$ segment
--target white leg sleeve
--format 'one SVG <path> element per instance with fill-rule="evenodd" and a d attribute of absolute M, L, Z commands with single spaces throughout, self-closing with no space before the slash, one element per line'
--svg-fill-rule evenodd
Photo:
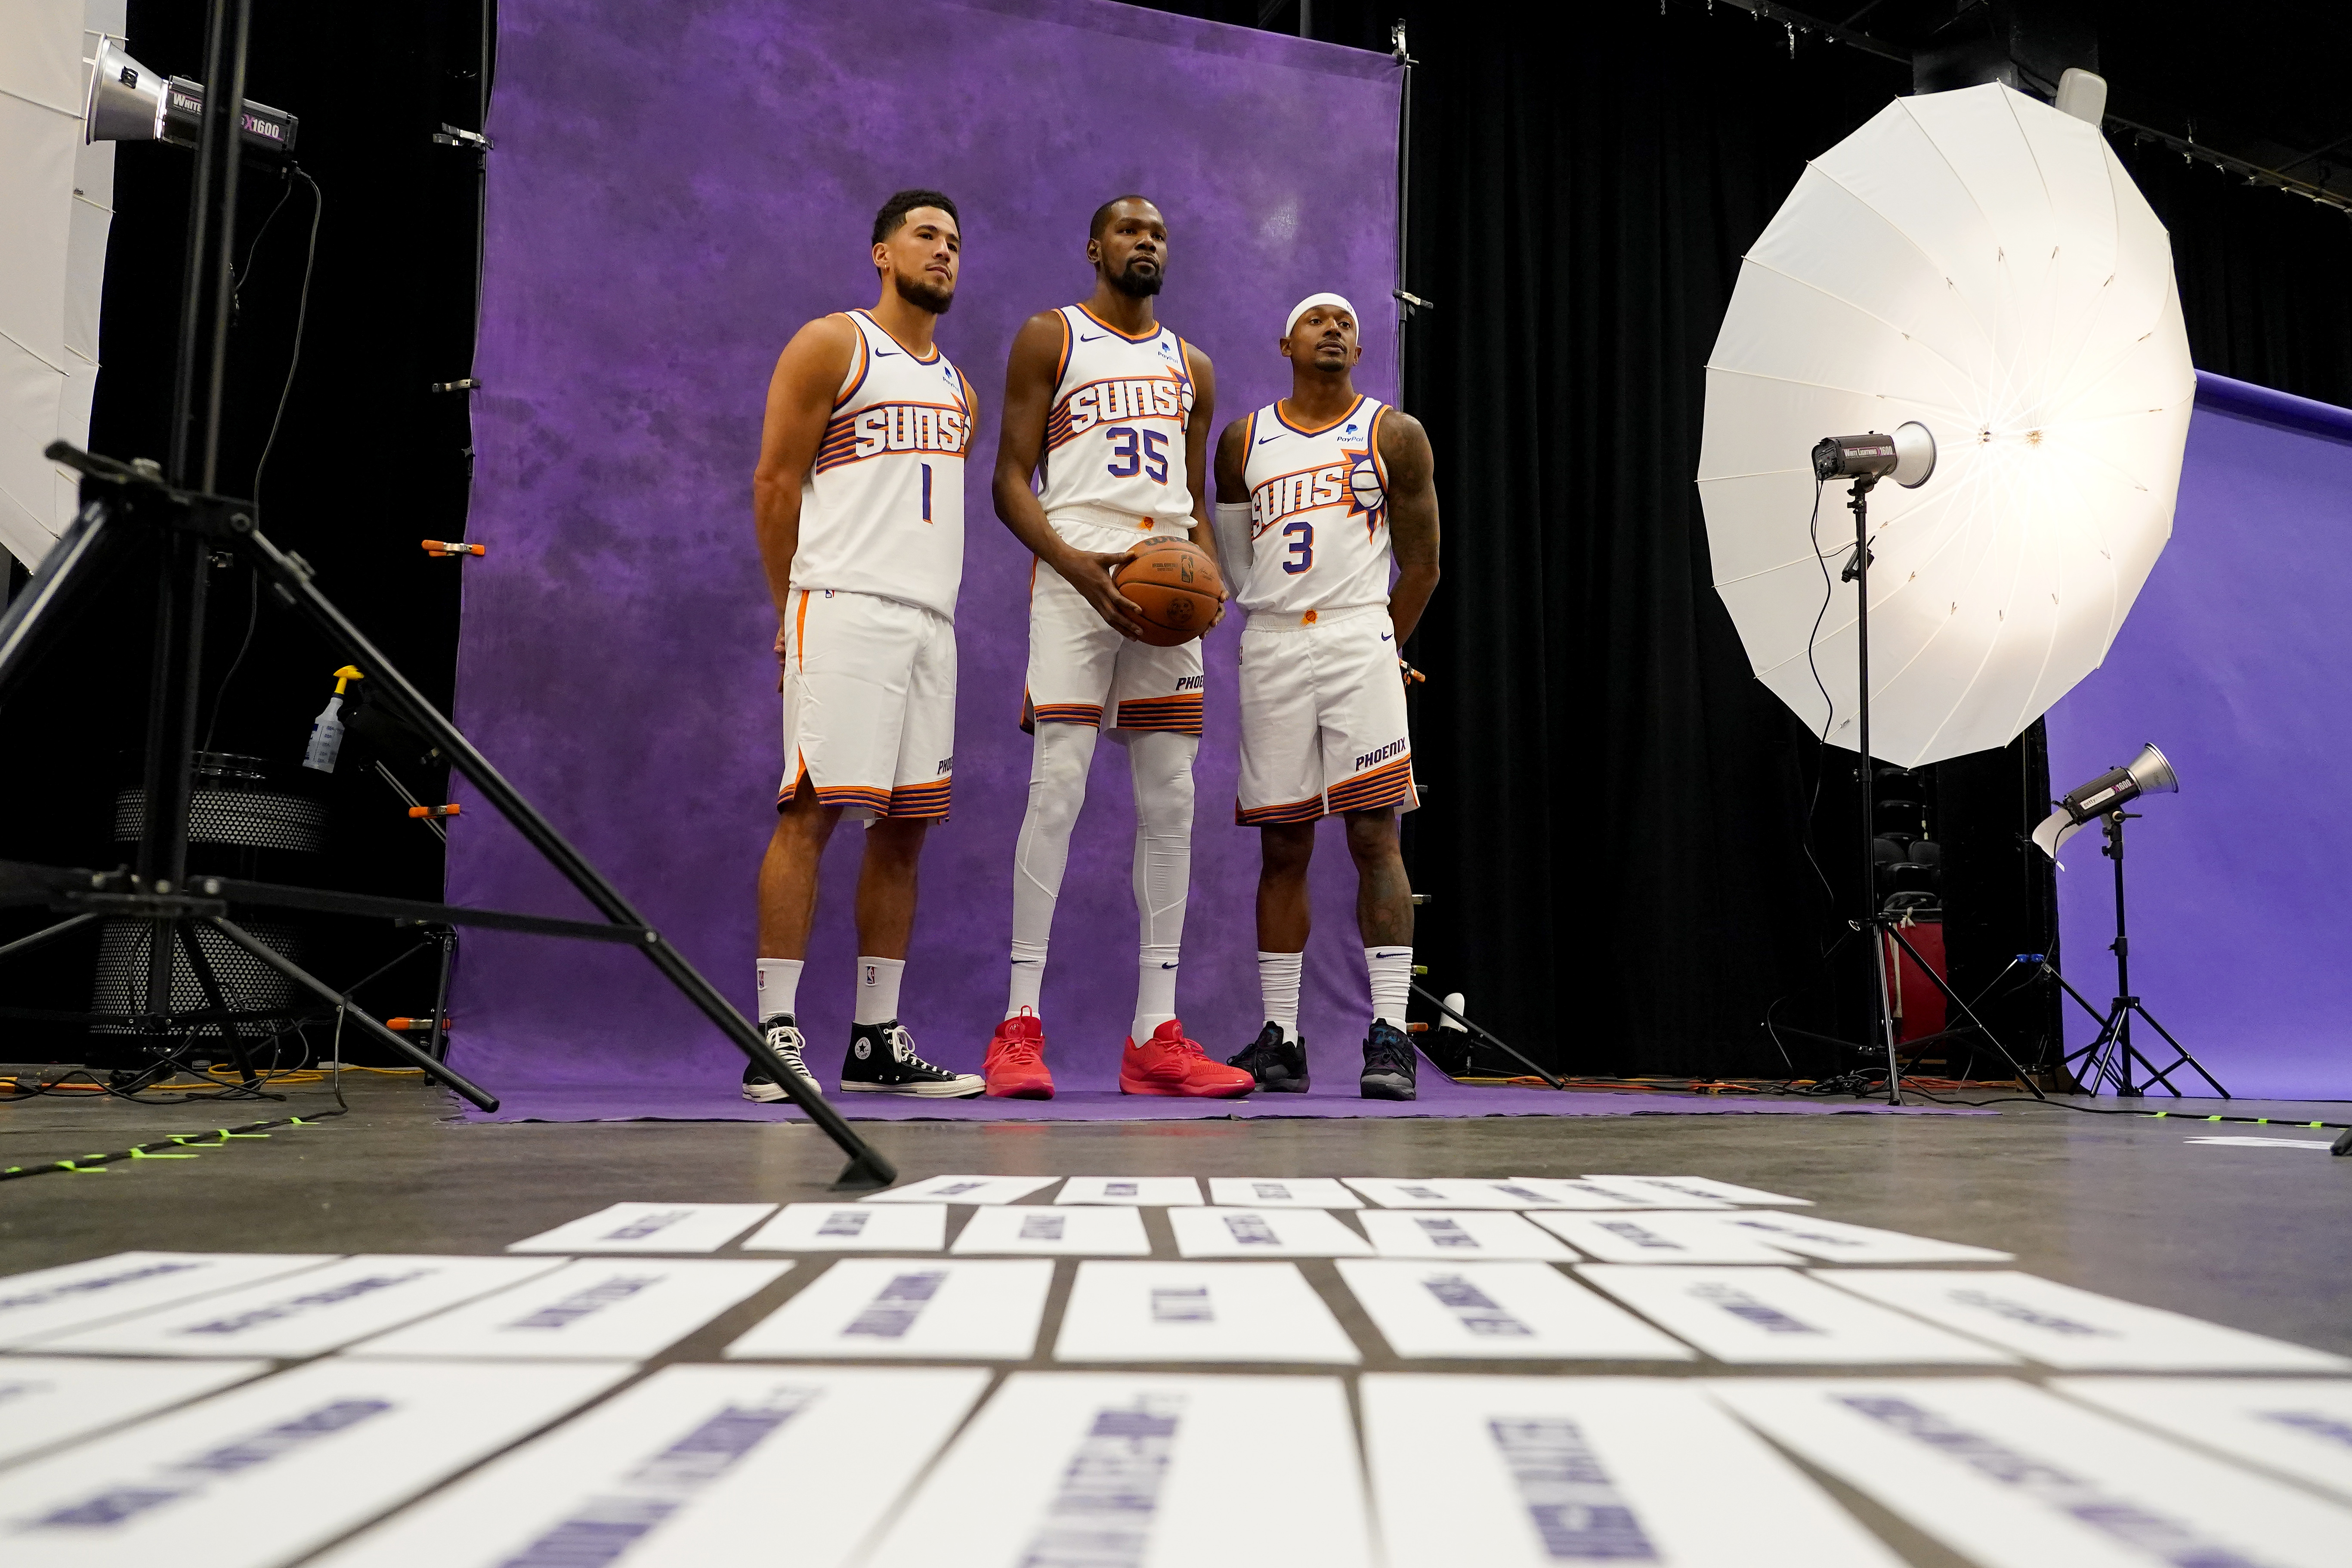
<path fill-rule="evenodd" d="M 1025 1006 L 1036 1013 L 1055 906 L 1066 866 L 1069 838 L 1082 804 L 1097 731 L 1093 726 L 1047 721 L 1035 726 L 1028 802 L 1016 846 L 1008 1017 Z"/>
<path fill-rule="evenodd" d="M 1140 935 L 1138 1006 L 1132 1035 L 1139 1041 L 1161 1022 L 1175 1016 L 1174 995 L 1190 878 L 1191 842 L 1195 801 L 1192 772 L 1199 737 L 1170 731 L 1148 731 L 1124 733 L 1133 784 L 1138 827 L 1132 874 Z"/>

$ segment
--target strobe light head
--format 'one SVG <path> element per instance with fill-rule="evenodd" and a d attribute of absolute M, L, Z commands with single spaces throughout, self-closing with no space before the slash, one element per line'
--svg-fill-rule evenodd
<path fill-rule="evenodd" d="M 1923 425 L 1914 420 L 1899 426 L 1892 436 L 1875 432 L 1822 438 L 1811 451 L 1815 477 L 1825 482 L 1839 479 L 1891 479 L 1902 488 L 1917 489 L 1930 478 L 1936 466 L 1937 449 L 1932 433 Z"/>
<path fill-rule="evenodd" d="M 92 59 L 84 111 L 85 142 L 163 142 L 192 148 L 196 145 L 201 127 L 205 89 L 203 85 L 184 78 L 165 78 L 142 64 L 110 37 L 104 37 Z M 241 105 L 236 123 L 244 143 L 252 150 L 281 155 L 291 153 L 299 128 L 299 117 L 247 99 Z"/>
<path fill-rule="evenodd" d="M 2064 842 L 2095 819 L 2145 795 L 2179 792 L 2179 778 L 2162 752 L 2151 742 L 2128 765 L 2112 769 L 2070 791 L 2032 835 L 2034 844 L 2053 858 Z"/>

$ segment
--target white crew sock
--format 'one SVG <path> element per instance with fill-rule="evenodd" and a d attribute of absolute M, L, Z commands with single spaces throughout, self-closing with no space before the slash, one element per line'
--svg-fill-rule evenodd
<path fill-rule="evenodd" d="M 1024 1007 L 1041 1015 L 1040 1000 L 1051 928 L 1067 859 L 1069 837 L 1084 800 L 1087 773 L 1098 732 L 1093 726 L 1052 722 L 1035 725 L 1028 800 L 1016 844 L 1009 994 L 1004 1016 L 1014 1016 Z"/>
<path fill-rule="evenodd" d="M 1257 957 L 1265 1019 L 1278 1026 L 1286 1040 L 1298 1041 L 1297 1016 L 1303 967 L 1303 953 L 1258 951 Z"/>
<path fill-rule="evenodd" d="M 796 1016 L 796 993 L 803 964 L 800 960 L 761 958 L 757 960 L 757 1004 L 754 1021 L 764 1023 L 767 1019 L 780 1016 Z"/>
<path fill-rule="evenodd" d="M 857 993 L 854 1021 L 857 1026 L 894 1023 L 898 1019 L 900 984 L 906 962 L 862 955 L 857 960 Z"/>
<path fill-rule="evenodd" d="M 1118 731 L 1128 752 L 1137 820 L 1132 880 L 1139 927 L 1139 985 L 1130 1037 L 1139 1043 L 1177 1014 L 1175 999 L 1190 877 L 1191 839 L 1195 801 L 1192 770 L 1200 738 L 1172 731 Z"/>
<path fill-rule="evenodd" d="M 1408 944 L 1365 947 L 1373 1014 L 1377 1021 L 1387 1023 L 1400 1031 L 1406 1030 L 1406 1008 L 1412 975 L 1412 948 Z"/>

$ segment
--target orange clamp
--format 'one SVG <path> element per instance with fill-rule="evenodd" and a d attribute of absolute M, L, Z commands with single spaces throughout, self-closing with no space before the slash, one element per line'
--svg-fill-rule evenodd
<path fill-rule="evenodd" d="M 425 1017 L 395 1016 L 385 1021 L 385 1027 L 394 1032 L 430 1032 L 433 1021 L 429 1016 Z M 442 1029 L 446 1033 L 454 1027 L 454 1020 L 445 1016 L 442 1021 Z"/>
<path fill-rule="evenodd" d="M 415 805 L 408 808 L 407 816 L 417 819 L 431 819 L 453 817 L 461 814 L 461 805 L 454 803 L 436 806 Z"/>
<path fill-rule="evenodd" d="M 426 540 L 421 542 L 423 549 L 433 558 L 448 558 L 454 556 L 468 555 L 478 557 L 486 555 L 487 548 L 484 544 L 461 542 L 447 542 Z"/>

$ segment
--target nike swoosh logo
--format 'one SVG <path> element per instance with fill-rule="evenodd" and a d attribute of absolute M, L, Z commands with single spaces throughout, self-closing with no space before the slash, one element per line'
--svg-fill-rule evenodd
<path fill-rule="evenodd" d="M 1373 954 L 1376 958 L 1386 959 L 1411 956 L 1411 950 L 1401 952 L 1388 952 Z"/>
<path fill-rule="evenodd" d="M 1097 334 L 1091 336 L 1081 334 L 1076 341 L 1083 342 L 1100 341 L 1104 341 L 1108 334 Z"/>
<path fill-rule="evenodd" d="M 1279 438 L 1279 435 L 1276 435 L 1259 438 L 1255 444 L 1262 445 Z"/>
<path fill-rule="evenodd" d="M 1178 963 L 1163 963 L 1162 966 L 1163 970 L 1171 970 L 1179 967 Z"/>
<path fill-rule="evenodd" d="M 874 351 L 874 357 L 906 357 L 898 352 L 888 351 Z"/>
<path fill-rule="evenodd" d="M 1380 640 L 1388 641 L 1392 640 L 1392 634 L 1381 634 Z"/>

